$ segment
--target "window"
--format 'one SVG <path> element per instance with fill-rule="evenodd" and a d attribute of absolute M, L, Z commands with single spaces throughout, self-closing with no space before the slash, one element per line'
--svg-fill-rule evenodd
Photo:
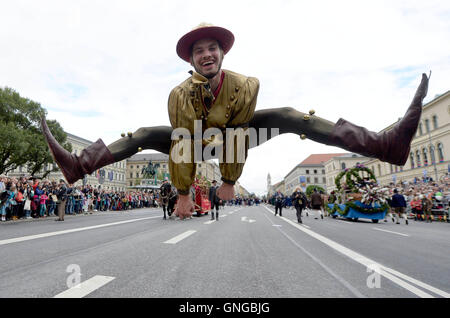
<path fill-rule="evenodd" d="M 423 155 L 424 166 L 427 166 L 428 164 L 427 149 L 425 148 L 424 147 L 422 151 Z"/>
<path fill-rule="evenodd" d="M 139 178 L 139 172 L 136 172 L 136 178 Z"/>
<path fill-rule="evenodd" d="M 430 155 L 431 163 L 434 164 L 435 162 L 435 153 L 434 146 L 431 145 L 429 151 L 430 151 Z"/>
<path fill-rule="evenodd" d="M 417 149 L 416 154 L 417 167 L 420 167 L 421 165 L 420 155 L 420 151 L 418 150 Z"/>
<path fill-rule="evenodd" d="M 390 172 L 392 175 L 393 171 L 393 166 L 394 165 L 390 164 Z"/>
<path fill-rule="evenodd" d="M 131 165 L 130 168 L 133 169 L 133 165 Z"/>
<path fill-rule="evenodd" d="M 425 121 L 425 125 L 427 133 L 430 132 L 430 126 L 429 119 L 426 119 Z"/>
<path fill-rule="evenodd" d="M 129 185 L 132 186 L 133 186 L 133 184 L 131 180 Z"/>
<path fill-rule="evenodd" d="M 316 176 L 314 179 L 314 183 L 317 184 L 318 183 L 318 179 Z"/>
<path fill-rule="evenodd" d="M 414 162 L 414 155 L 412 151 L 410 154 L 411 168 L 412 169 L 416 168 L 415 167 Z"/>
<path fill-rule="evenodd" d="M 310 183 L 310 177 L 307 177 L 306 180 L 307 183 Z"/>
<path fill-rule="evenodd" d="M 341 169 L 344 170 L 346 169 L 346 167 L 345 163 L 342 163 L 341 165 Z"/>
<path fill-rule="evenodd" d="M 381 175 L 381 167 L 379 163 L 378 165 L 378 171 L 380 177 Z"/>
<path fill-rule="evenodd" d="M 438 128 L 438 124 L 437 117 L 436 115 L 433 115 L 432 120 L 433 118 L 433 123 L 434 129 L 437 129 Z"/>
<path fill-rule="evenodd" d="M 163 166 L 164 170 L 166 167 L 166 165 L 164 163 Z"/>
<path fill-rule="evenodd" d="M 306 174 L 309 174 L 309 170 L 306 170 Z"/>
<path fill-rule="evenodd" d="M 133 178 L 132 173 L 130 173 L 130 178 Z"/>
<path fill-rule="evenodd" d="M 442 143 L 440 143 L 437 145 L 438 151 L 438 158 L 440 162 L 443 162 L 444 160 L 443 147 Z"/>
<path fill-rule="evenodd" d="M 136 168 L 139 169 L 139 165 L 137 165 Z"/>
<path fill-rule="evenodd" d="M 317 170 L 314 170 L 314 174 L 317 174 Z"/>
<path fill-rule="evenodd" d="M 326 184 L 326 179 L 324 176 L 322 179 L 322 183 L 325 184 Z"/>
<path fill-rule="evenodd" d="M 422 123 L 419 123 L 419 134 L 422 135 L 423 135 L 423 132 Z"/>
<path fill-rule="evenodd" d="M 322 174 L 325 174 L 325 169 L 323 169 L 322 172 Z"/>

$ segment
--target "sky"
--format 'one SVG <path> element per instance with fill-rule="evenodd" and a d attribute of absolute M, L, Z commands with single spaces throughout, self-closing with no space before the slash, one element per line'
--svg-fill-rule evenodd
<path fill-rule="evenodd" d="M 305 113 L 314 108 L 318 116 L 334 122 L 342 118 L 373 131 L 380 131 L 403 116 L 420 82 L 421 74 L 432 71 L 426 103 L 450 89 L 450 4 L 449 0 L 367 1 L 311 1 L 291 0 L 268 1 L 256 0 L 198 1 L 188 0 L 152 1 L 92 1 L 34 1 L 0 0 L 0 87 L 10 87 L 23 96 L 39 103 L 47 110 L 47 119 L 57 119 L 65 131 L 92 141 L 102 138 L 107 145 L 119 138 L 122 132 L 135 131 L 141 127 L 170 125 L 167 108 L 168 95 L 173 88 L 187 78 L 192 67 L 177 56 L 175 49 L 178 39 L 203 21 L 227 28 L 235 35 L 235 44 L 224 59 L 223 68 L 260 79 L 260 90 L 256 109 L 290 106 Z M 240 182 L 250 192 L 265 194 L 267 187 L 267 174 L 271 174 L 272 184 L 280 181 L 299 163 L 311 154 L 344 152 L 342 149 L 300 139 L 298 135 L 284 134 L 250 150 Z"/>

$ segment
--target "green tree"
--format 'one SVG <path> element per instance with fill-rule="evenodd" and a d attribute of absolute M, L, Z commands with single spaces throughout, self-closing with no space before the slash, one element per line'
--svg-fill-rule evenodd
<path fill-rule="evenodd" d="M 45 167 L 49 164 L 54 162 L 44 137 L 40 129 L 40 118 L 46 114 L 46 110 L 38 103 L 26 98 L 21 97 L 17 92 L 10 88 L 0 88 L 0 173 L 6 173 L 15 169 L 20 166 L 26 166 L 29 173 L 33 176 L 39 173 Z M 47 121 L 49 128 L 57 141 L 66 149 L 71 152 L 72 150 L 70 143 L 66 142 L 67 135 L 56 120 Z M 57 165 L 53 164 L 54 168 L 43 172 L 42 177 L 46 176 L 52 171 L 58 171 Z"/>
<path fill-rule="evenodd" d="M 318 192 L 323 191 L 321 192 L 326 193 L 325 189 L 320 186 L 314 185 L 309 185 L 306 190 L 306 194 L 309 198 L 310 197 L 314 190 L 314 188 L 316 188 Z"/>

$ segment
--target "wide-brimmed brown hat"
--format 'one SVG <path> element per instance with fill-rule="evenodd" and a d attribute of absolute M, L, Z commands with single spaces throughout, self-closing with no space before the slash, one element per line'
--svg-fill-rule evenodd
<path fill-rule="evenodd" d="M 181 37 L 177 44 L 176 50 L 179 57 L 188 62 L 190 62 L 191 50 L 194 43 L 199 40 L 209 38 L 215 39 L 219 42 L 222 49 L 225 55 L 230 50 L 233 45 L 234 41 L 234 35 L 228 30 L 224 28 L 212 25 L 212 24 L 201 23 L 191 31 Z"/>

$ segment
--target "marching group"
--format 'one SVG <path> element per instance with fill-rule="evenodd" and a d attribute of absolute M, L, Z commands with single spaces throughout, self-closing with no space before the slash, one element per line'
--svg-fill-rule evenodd
<path fill-rule="evenodd" d="M 448 181 L 438 182 L 416 182 L 415 183 L 391 184 L 389 187 L 390 196 L 387 200 L 389 207 L 384 219 L 385 223 L 390 217 L 395 224 L 400 224 L 400 219 L 404 219 L 406 224 L 408 224 L 408 217 L 412 218 L 417 221 L 431 222 L 437 219 L 446 221 L 449 220 L 450 185 Z M 332 202 L 333 191 L 330 195 L 326 195 L 321 191 L 315 189 L 309 197 L 299 188 L 297 188 L 290 196 L 285 196 L 279 191 L 269 198 L 268 203 L 275 207 L 275 215 L 282 215 L 282 208 L 292 206 L 295 208 L 298 222 L 302 224 L 302 211 L 305 209 L 308 217 L 308 210 L 314 214 L 315 219 L 322 218 L 329 215 L 325 205 Z"/>

